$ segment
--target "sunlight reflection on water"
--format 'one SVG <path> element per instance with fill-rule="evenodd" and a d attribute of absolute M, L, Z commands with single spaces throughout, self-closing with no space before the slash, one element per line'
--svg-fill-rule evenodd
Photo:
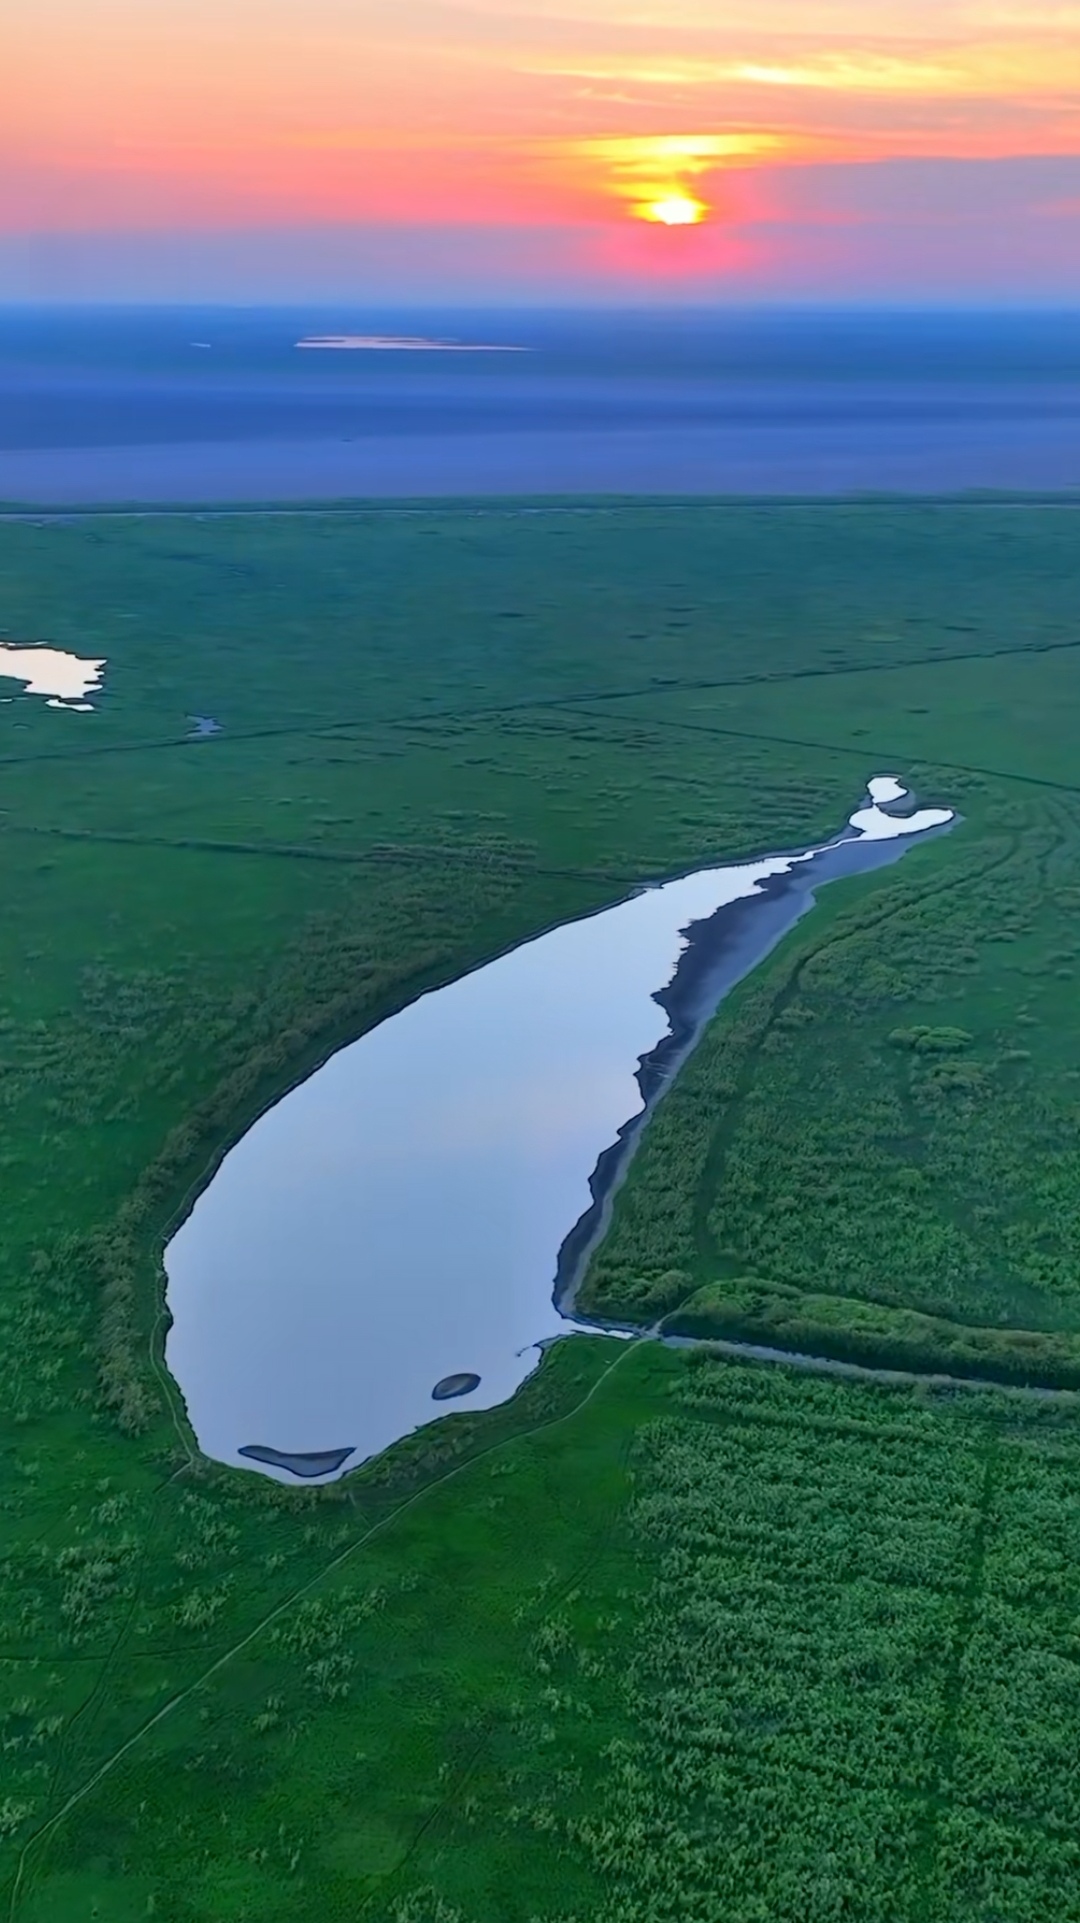
<path fill-rule="evenodd" d="M 105 658 L 84 658 L 67 651 L 44 645 L 0 643 L 0 681 L 13 680 L 24 683 L 24 694 L 46 698 L 49 707 L 70 708 L 81 712 L 92 711 L 94 703 L 88 697 L 100 691 L 107 662 Z"/>

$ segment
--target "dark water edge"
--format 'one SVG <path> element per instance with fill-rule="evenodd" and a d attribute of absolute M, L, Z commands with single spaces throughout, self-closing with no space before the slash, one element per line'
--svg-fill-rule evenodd
<path fill-rule="evenodd" d="M 251 1444 L 238 1447 L 238 1455 L 268 1466 L 285 1470 L 298 1478 L 312 1480 L 332 1475 L 340 1470 L 354 1451 L 354 1446 L 314 1452 L 294 1452 L 280 1451 L 268 1445 Z"/>
<path fill-rule="evenodd" d="M 883 421 L 870 412 L 864 426 L 843 422 L 705 428 L 681 424 L 489 433 L 360 435 L 356 439 L 264 440 L 0 450 L 0 505 L 30 513 L 119 506 L 170 509 L 257 503 L 426 502 L 474 498 L 529 496 L 642 498 L 737 496 L 824 499 L 881 494 L 918 497 L 995 491 L 1007 494 L 1075 493 L 1080 487 L 1080 408 L 1059 419 L 934 424 Z"/>
<path fill-rule="evenodd" d="M 594 1201 L 563 1242 L 557 1262 L 554 1298 L 557 1309 L 580 1325 L 624 1329 L 577 1311 L 576 1300 L 592 1258 L 610 1228 L 614 1204 L 651 1117 L 728 994 L 764 961 L 796 923 L 815 905 L 817 889 L 828 882 L 867 873 L 897 862 L 910 848 L 951 830 L 959 816 L 950 823 L 921 833 L 916 840 L 868 840 L 857 835 L 844 836 L 787 874 L 767 878 L 755 894 L 722 906 L 713 915 L 688 927 L 686 948 L 671 982 L 653 997 L 669 1016 L 670 1031 L 641 1062 L 636 1077 L 645 1106 L 620 1129 L 617 1139 L 600 1157 L 589 1183 Z M 911 809 L 889 809 L 897 816 Z"/>

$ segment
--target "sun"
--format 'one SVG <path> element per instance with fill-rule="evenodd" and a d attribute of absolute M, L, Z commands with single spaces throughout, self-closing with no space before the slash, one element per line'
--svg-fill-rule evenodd
<path fill-rule="evenodd" d="M 644 204 L 640 210 L 641 217 L 649 221 L 670 226 L 688 226 L 700 223 L 705 217 L 708 211 L 706 204 L 691 195 L 671 194 Z"/>

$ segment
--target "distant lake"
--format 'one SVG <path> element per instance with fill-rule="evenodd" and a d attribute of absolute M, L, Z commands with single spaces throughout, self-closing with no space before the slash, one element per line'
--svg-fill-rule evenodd
<path fill-rule="evenodd" d="M 721 313 L 588 313 L 365 314 L 350 309 L 249 312 L 223 310 L 44 311 L 0 310 L 0 500 L 58 504 L 536 493 L 802 493 L 1080 488 L 1080 329 L 1069 315 Z"/>
<path fill-rule="evenodd" d="M 812 904 L 816 885 L 897 859 L 919 837 L 952 823 L 948 810 L 892 813 L 905 791 L 892 777 L 878 777 L 845 833 L 826 846 L 709 868 L 640 891 L 603 912 L 558 926 L 415 1002 L 340 1052 L 260 1118 L 228 1154 L 165 1251 L 171 1324 L 166 1352 L 202 1450 L 226 1463 L 308 1455 L 298 1473 L 322 1475 L 376 1453 L 449 1408 L 487 1409 L 508 1398 L 537 1364 L 539 1344 L 573 1328 L 573 1291 L 647 1116 L 722 999 Z"/>

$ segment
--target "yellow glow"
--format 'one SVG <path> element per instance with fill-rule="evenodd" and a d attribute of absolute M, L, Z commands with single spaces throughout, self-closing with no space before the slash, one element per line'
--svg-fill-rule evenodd
<path fill-rule="evenodd" d="M 670 226 L 686 226 L 698 224 L 703 220 L 708 210 L 706 204 L 695 198 L 679 194 L 673 194 L 644 204 L 638 209 L 641 219 Z"/>
<path fill-rule="evenodd" d="M 665 168 L 697 174 L 723 162 L 735 163 L 773 155 L 784 143 L 775 133 L 755 130 L 742 130 L 723 134 L 682 133 L 666 135 L 629 136 L 592 139 L 576 143 L 576 150 L 585 157 L 605 163 L 624 175 Z"/>
<path fill-rule="evenodd" d="M 871 54 L 846 56 L 833 56 L 797 65 L 741 64 L 733 68 L 732 78 L 764 86 L 889 94 L 900 96 L 911 94 L 930 96 L 976 90 L 981 83 L 980 73 L 971 71 L 971 62 L 889 57 Z"/>
<path fill-rule="evenodd" d="M 760 52 L 724 52 L 713 45 L 663 56 L 613 48 L 604 54 L 566 56 L 552 51 L 520 56 L 516 70 L 594 84 L 646 88 L 650 90 L 752 88 L 829 93 L 840 103 L 847 96 L 874 95 L 900 102 L 912 99 L 929 102 L 978 97 L 996 102 L 999 111 L 1021 103 L 1026 116 L 1031 101 L 1054 102 L 1080 86 L 1080 40 L 1064 31 L 1053 35 L 1035 33 L 1027 42 L 1017 34 L 970 36 L 944 43 L 934 40 L 893 50 L 882 44 L 806 47 L 797 59 L 770 58 L 773 48 L 764 40 Z"/>
<path fill-rule="evenodd" d="M 722 133 L 677 133 L 599 138 L 570 144 L 563 153 L 584 163 L 604 195 L 618 200 L 634 218 L 671 227 L 701 224 L 712 211 L 709 200 L 694 191 L 701 179 L 703 193 L 709 192 L 706 177 L 726 167 L 744 165 L 779 152 L 784 142 L 773 133 L 739 129 Z"/>

